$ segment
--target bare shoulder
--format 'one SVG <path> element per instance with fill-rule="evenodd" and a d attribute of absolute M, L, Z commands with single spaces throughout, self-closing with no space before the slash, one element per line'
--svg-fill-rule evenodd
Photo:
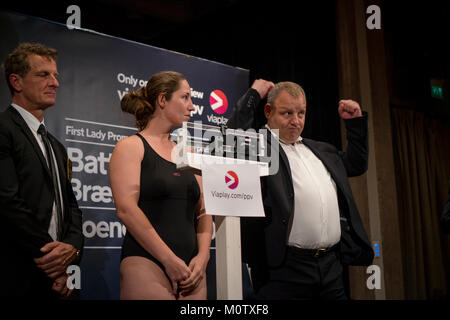
<path fill-rule="evenodd" d="M 132 135 L 132 136 L 127 137 L 120 140 L 116 145 L 114 149 L 114 153 L 119 154 L 117 153 L 124 154 L 125 154 L 137 156 L 142 156 L 144 152 L 144 147 L 141 139 L 136 135 Z"/>

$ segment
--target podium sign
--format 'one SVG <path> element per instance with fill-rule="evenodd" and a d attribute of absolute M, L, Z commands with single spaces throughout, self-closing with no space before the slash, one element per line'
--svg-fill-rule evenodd
<path fill-rule="evenodd" d="M 194 123 L 185 122 L 182 127 L 174 134 L 177 140 L 176 154 L 172 156 L 176 161 L 178 169 L 190 171 L 202 175 L 203 193 L 206 213 L 215 216 L 216 232 L 216 259 L 217 299 L 242 300 L 242 270 L 240 236 L 240 216 L 264 217 L 264 212 L 260 184 L 260 177 L 270 175 L 270 169 L 278 169 L 278 149 L 271 148 L 269 156 L 267 145 L 267 135 L 257 133 L 253 130 L 237 130 Z"/>
<path fill-rule="evenodd" d="M 260 179 L 258 167 L 256 164 L 243 163 L 241 164 L 212 164 L 203 167 L 202 172 L 203 188 L 206 213 L 212 215 L 248 217 L 250 216 L 257 217 L 263 217 L 264 213 L 260 185 Z"/>

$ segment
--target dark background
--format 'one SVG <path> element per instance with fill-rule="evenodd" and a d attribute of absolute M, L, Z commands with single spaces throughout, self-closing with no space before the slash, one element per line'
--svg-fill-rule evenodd
<path fill-rule="evenodd" d="M 189 1 L 163 0 L 154 1 L 136 0 L 112 0 L 76 1 L 62 1 L 57 4 L 43 1 L 24 4 L 19 2 L 7 4 L 2 8 L 66 24 L 69 15 L 65 12 L 70 4 L 77 4 L 81 10 L 81 27 L 103 33 L 250 70 L 250 85 L 254 79 L 261 78 L 276 82 L 288 80 L 296 82 L 303 86 L 306 92 L 308 105 L 307 123 L 303 136 L 327 141 L 341 147 L 340 123 L 337 113 L 337 103 L 340 98 L 350 99 L 354 97 L 340 97 L 338 92 L 336 44 L 336 7 L 340 1 L 290 1 L 282 0 L 267 2 L 261 1 L 227 0 L 209 1 L 205 0 Z M 390 94 L 392 106 L 419 110 L 435 116 L 450 117 L 450 102 L 431 98 L 430 78 L 446 79 L 446 92 L 448 97 L 449 62 L 450 52 L 448 48 L 450 23 L 447 1 L 412 2 L 408 1 L 381 1 L 382 28 L 385 35 Z"/>
<path fill-rule="evenodd" d="M 306 91 L 309 110 L 307 124 L 303 135 L 327 141 L 340 146 L 340 130 L 337 109 L 338 96 L 336 54 L 334 1 L 328 1 L 326 5 L 309 1 L 302 4 L 301 10 L 292 6 L 297 2 L 280 1 L 269 6 L 259 2 L 253 4 L 247 1 L 171 1 L 96 1 L 78 1 L 81 11 L 81 27 L 107 34 L 246 69 L 250 70 L 250 84 L 257 78 L 262 78 L 276 82 L 287 80 L 298 82 Z M 18 12 L 40 17 L 65 24 L 69 16 L 66 12 L 67 6 L 73 3 L 64 2 L 53 5 L 46 5 L 45 1 L 31 4 L 9 4 L 7 8 Z"/>
<path fill-rule="evenodd" d="M 68 16 L 66 9 L 72 3 L 81 7 L 81 27 L 103 33 L 250 70 L 250 85 L 254 79 L 262 78 L 276 82 L 287 80 L 301 84 L 306 91 L 308 106 L 307 124 L 303 136 L 327 141 L 341 147 L 340 123 L 337 113 L 337 103 L 340 98 L 352 99 L 354 97 L 339 97 L 338 84 L 336 46 L 336 24 L 346 21 L 336 21 L 336 7 L 340 1 L 291 1 L 281 0 L 268 2 L 262 1 L 226 0 L 210 1 L 204 0 L 192 1 L 160 0 L 156 1 L 134 0 L 116 0 L 112 1 L 97 0 L 93 1 L 62 1 L 56 4 L 44 1 L 23 4 L 18 1 L 2 6 L 7 9 L 66 24 Z M 385 0 L 381 2 L 382 28 L 384 32 L 389 80 L 390 102 L 393 107 L 415 109 L 437 117 L 450 117 L 450 104 L 448 99 L 450 52 L 448 48 L 450 23 L 447 1 L 424 1 L 418 2 Z M 430 78 L 444 79 L 446 100 L 431 98 Z"/>

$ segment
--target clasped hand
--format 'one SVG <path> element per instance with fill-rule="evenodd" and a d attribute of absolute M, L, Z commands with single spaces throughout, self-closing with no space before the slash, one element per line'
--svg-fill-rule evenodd
<path fill-rule="evenodd" d="M 172 284 L 173 294 L 176 295 L 185 295 L 194 290 L 198 286 L 205 275 L 207 262 L 209 257 L 204 257 L 199 254 L 193 258 L 190 262 L 188 267 L 184 262 L 184 261 L 177 257 L 170 264 L 166 264 L 165 268 L 166 272 L 170 279 Z"/>
<path fill-rule="evenodd" d="M 184 280 L 179 282 L 180 295 L 185 295 L 190 292 L 197 288 L 202 280 L 206 275 L 206 271 L 207 263 L 209 259 L 209 255 L 207 256 L 203 256 L 199 254 L 192 259 L 189 264 L 189 268 L 191 272 L 190 276 Z"/>
<path fill-rule="evenodd" d="M 69 244 L 57 241 L 56 241 L 45 244 L 40 250 L 41 252 L 45 253 L 42 257 L 34 259 L 34 261 L 39 269 L 41 269 L 48 277 L 54 281 L 52 289 L 60 294 L 62 298 L 67 298 L 72 291 L 67 288 L 66 283 L 68 276 L 66 272 L 68 267 L 77 257 L 77 249 Z"/>

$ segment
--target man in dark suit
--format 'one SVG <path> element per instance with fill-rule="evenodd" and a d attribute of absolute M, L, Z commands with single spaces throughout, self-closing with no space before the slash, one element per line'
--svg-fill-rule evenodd
<path fill-rule="evenodd" d="M 348 143 L 347 152 L 341 152 L 330 144 L 301 137 L 306 115 L 306 97 L 302 88 L 297 84 L 290 82 L 281 82 L 275 85 L 271 82 L 259 79 L 252 86 L 238 102 L 227 127 L 244 129 L 261 127 L 257 114 L 261 99 L 268 97 L 263 111 L 267 120 L 266 128 L 279 139 L 268 139 L 269 144 L 279 143 L 279 157 L 271 156 L 272 162 L 278 160 L 278 171 L 261 179 L 265 218 L 241 218 L 243 261 L 249 264 L 253 286 L 257 299 L 347 299 L 343 275 L 344 265 L 370 265 L 373 259 L 373 252 L 354 201 L 347 177 L 361 175 L 366 171 L 368 158 L 367 115 L 361 111 L 359 104 L 351 100 L 341 100 L 337 111 L 345 121 Z"/>
<path fill-rule="evenodd" d="M 1 296 L 31 296 L 39 298 L 66 298 L 73 292 L 67 285 L 68 274 L 66 272 L 68 265 L 78 262 L 83 240 L 81 228 L 82 216 L 77 204 L 71 185 L 71 164 L 63 145 L 47 132 L 44 123 L 44 111 L 55 103 L 57 89 L 59 85 L 56 62 L 57 51 L 39 44 L 22 43 L 6 57 L 4 64 L 6 80 L 12 95 L 12 104 L 0 114 L 0 214 L 2 225 L 0 240 L 3 245 L 0 273 L 2 275 Z"/>

